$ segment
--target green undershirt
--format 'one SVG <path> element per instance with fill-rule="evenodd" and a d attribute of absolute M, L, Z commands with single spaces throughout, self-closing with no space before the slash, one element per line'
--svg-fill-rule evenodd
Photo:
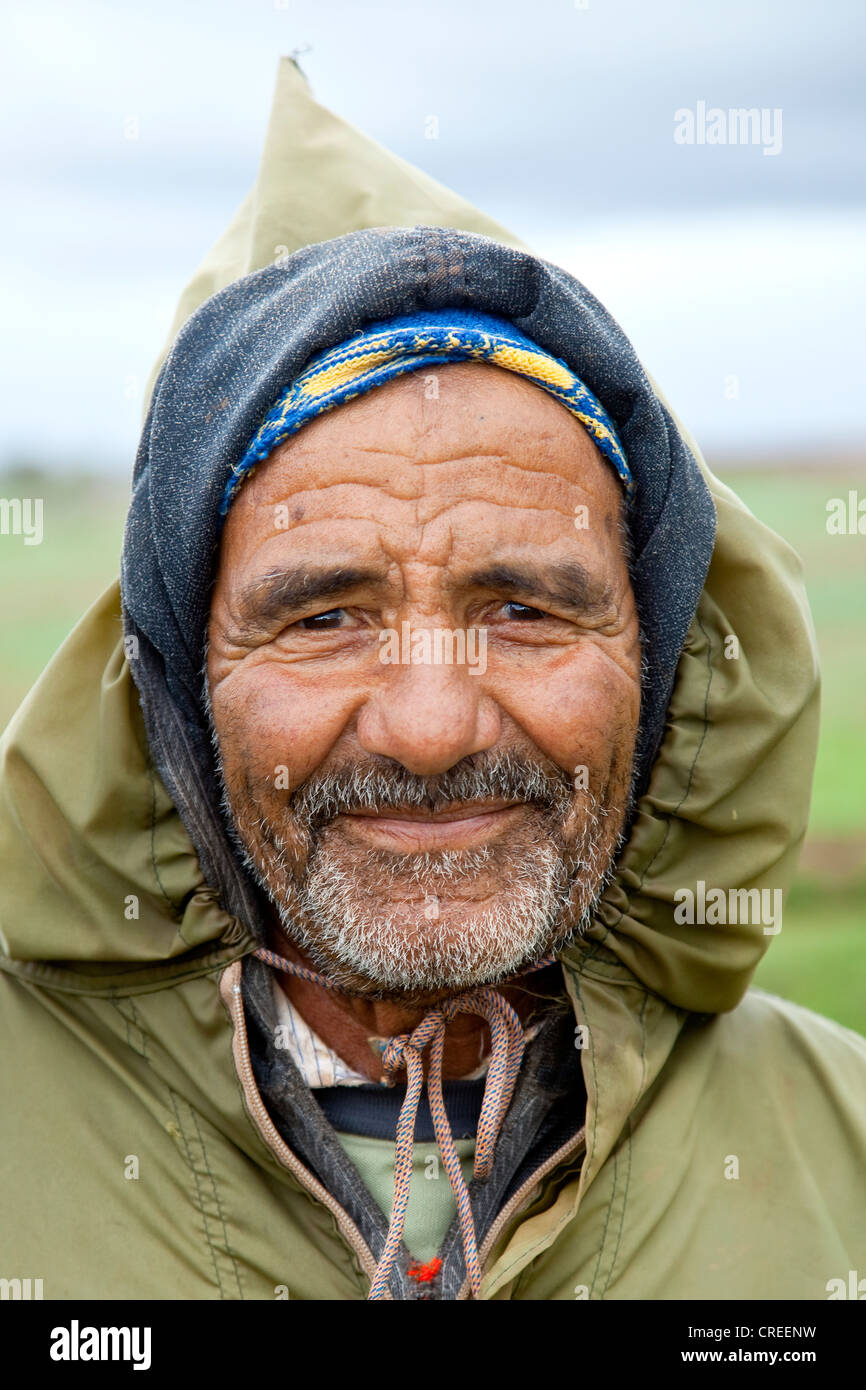
<path fill-rule="evenodd" d="M 403 1240 L 415 1259 L 425 1264 L 438 1255 L 456 1210 L 455 1198 L 437 1146 L 434 1142 L 414 1144 L 413 1167 Z M 394 1180 L 394 1144 L 391 1140 L 371 1138 L 338 1131 L 338 1137 L 346 1153 L 359 1172 L 365 1184 L 388 1220 L 391 1216 Z M 455 1148 L 460 1159 L 465 1180 L 469 1182 L 472 1177 L 475 1146 L 475 1138 L 455 1140 Z"/>

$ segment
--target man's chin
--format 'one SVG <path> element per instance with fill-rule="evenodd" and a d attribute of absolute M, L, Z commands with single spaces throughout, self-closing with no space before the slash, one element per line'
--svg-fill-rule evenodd
<path fill-rule="evenodd" d="M 398 1003 L 410 1007 L 430 1007 L 449 997 L 481 986 L 498 987 L 520 975 L 562 943 L 563 933 L 549 933 L 542 942 L 533 942 L 528 948 L 515 941 L 509 949 L 472 950 L 471 926 L 432 924 L 422 918 L 421 922 L 407 920 L 395 926 L 392 944 L 379 940 L 355 941 L 351 952 L 329 949 L 318 932 L 314 938 L 298 931 L 296 921 L 283 920 L 283 930 L 314 967 L 345 993 L 360 998 Z M 419 938 L 424 936 L 427 949 L 420 949 Z"/>
<path fill-rule="evenodd" d="M 247 858 L 279 915 L 283 930 L 308 961 L 339 990 L 366 998 L 427 1001 L 507 980 L 525 971 L 581 928 L 602 884 L 612 856 L 611 826 L 590 804 L 577 840 L 566 842 L 557 823 L 541 818 L 507 841 L 459 851 L 401 854 L 372 848 L 360 853 L 336 824 L 325 827 L 314 836 L 309 855 L 300 873 L 291 863 L 285 838 L 260 821 Z"/>
<path fill-rule="evenodd" d="M 347 895 L 317 894 L 314 890 L 279 911 L 283 930 L 316 968 L 343 991 L 362 997 L 426 1004 L 483 985 L 496 986 L 527 969 L 564 941 L 570 931 L 560 923 L 563 900 L 539 891 L 493 892 L 487 897 L 429 897 L 425 900 L 380 899 L 374 912 L 352 903 Z"/>

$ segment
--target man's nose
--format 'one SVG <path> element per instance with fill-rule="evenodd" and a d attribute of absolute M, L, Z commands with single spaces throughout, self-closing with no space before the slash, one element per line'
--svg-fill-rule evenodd
<path fill-rule="evenodd" d="M 498 705 L 484 690 L 484 678 L 471 673 L 467 665 L 409 664 L 385 667 L 385 675 L 358 716 L 357 737 L 364 750 L 394 759 L 416 775 L 431 776 L 444 772 L 461 759 L 495 746 L 502 735 L 502 717 Z"/>

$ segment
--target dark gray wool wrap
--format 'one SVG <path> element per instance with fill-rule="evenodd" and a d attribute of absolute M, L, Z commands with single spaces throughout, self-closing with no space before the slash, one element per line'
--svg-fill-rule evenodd
<path fill-rule="evenodd" d="M 661 740 L 676 667 L 707 573 L 715 538 L 715 509 L 699 467 L 651 385 L 627 338 L 603 307 L 575 278 L 556 265 L 478 234 L 421 225 L 366 229 L 303 248 L 284 261 L 247 276 L 209 298 L 183 326 L 158 376 L 139 446 L 122 552 L 121 583 L 125 632 L 139 640 L 130 664 L 141 698 L 151 754 L 201 858 L 206 879 L 255 934 L 259 929 L 260 898 L 225 832 L 203 698 L 203 668 L 209 602 L 218 555 L 221 498 L 230 474 L 271 405 L 316 352 L 335 345 L 373 321 L 430 308 L 463 307 L 504 317 L 578 373 L 612 416 L 638 489 L 630 517 L 633 547 L 632 576 L 644 644 L 645 664 L 635 782 L 637 795 L 644 790 Z"/>

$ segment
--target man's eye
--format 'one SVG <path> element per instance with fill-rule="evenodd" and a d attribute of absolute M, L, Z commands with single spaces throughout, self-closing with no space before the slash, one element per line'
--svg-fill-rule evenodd
<path fill-rule="evenodd" d="M 336 608 L 320 614 L 312 615 L 300 621 L 296 626 L 308 630 L 323 630 L 339 627 L 345 614 L 344 609 Z"/>
<path fill-rule="evenodd" d="M 508 617 L 520 621 L 531 621 L 546 618 L 546 614 L 535 608 L 515 602 L 511 601 L 503 605 Z"/>

